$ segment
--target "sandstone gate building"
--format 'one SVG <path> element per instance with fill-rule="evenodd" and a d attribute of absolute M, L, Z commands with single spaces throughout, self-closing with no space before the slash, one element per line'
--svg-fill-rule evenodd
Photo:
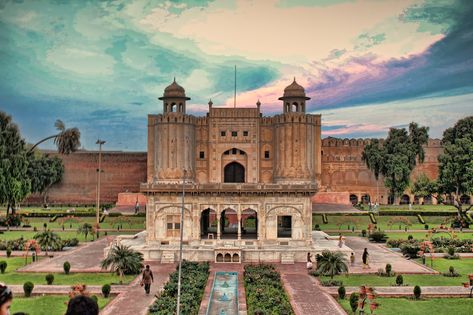
<path fill-rule="evenodd" d="M 263 117 L 260 111 L 261 104 L 257 102 L 255 108 L 215 108 L 209 101 L 209 112 L 204 118 L 186 114 L 187 97 L 183 88 L 174 82 L 166 88 L 162 97 L 163 105 L 163 114 L 148 116 L 148 136 L 147 181 L 140 186 L 140 191 L 147 196 L 146 245 L 141 248 L 147 258 L 165 261 L 174 260 L 179 240 L 179 233 L 182 227 L 184 237 L 184 258 L 194 260 L 214 260 L 224 262 L 257 261 L 305 261 L 307 252 L 314 250 L 312 238 L 312 208 L 311 197 L 316 193 L 321 173 L 321 140 L 320 136 L 321 116 L 305 113 L 307 97 L 303 88 L 294 81 L 285 89 L 282 98 L 282 113 L 271 117 Z M 186 192 L 183 227 L 180 226 L 181 199 L 183 188 Z"/>

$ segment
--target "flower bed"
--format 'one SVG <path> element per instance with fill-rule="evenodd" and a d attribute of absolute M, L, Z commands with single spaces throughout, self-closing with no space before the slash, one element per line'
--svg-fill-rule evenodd
<path fill-rule="evenodd" d="M 11 240 L 0 240 L 0 250 L 7 250 L 5 249 L 9 248 L 12 250 L 17 250 L 21 251 L 24 250 L 24 247 L 27 241 L 26 239 L 20 238 L 19 239 Z M 49 251 L 53 251 L 57 250 L 60 251 L 65 247 L 74 247 L 78 245 L 80 241 L 76 238 L 71 238 L 73 239 L 67 239 L 61 240 L 61 247 L 56 249 L 49 249 Z M 41 249 L 41 250 L 45 250 L 44 245 Z"/>
<path fill-rule="evenodd" d="M 188 315 L 198 314 L 199 309 L 209 274 L 209 266 L 208 262 L 202 263 L 183 261 L 182 266 L 181 289 L 181 314 Z M 177 300 L 178 271 L 177 270 L 170 275 L 170 280 L 165 284 L 164 289 L 158 298 L 149 309 L 151 314 L 157 314 L 161 315 L 174 314 L 176 310 Z"/>
<path fill-rule="evenodd" d="M 450 247 L 456 248 L 454 252 L 459 253 L 468 253 L 473 251 L 473 239 L 464 239 L 438 238 L 434 238 L 432 241 L 433 247 L 434 245 L 435 252 L 447 252 Z M 403 254 L 409 256 L 413 258 L 417 257 L 417 253 L 420 249 L 420 242 L 414 239 L 410 240 L 391 239 L 387 241 L 387 246 L 393 248 L 400 248 Z"/>
<path fill-rule="evenodd" d="M 244 281 L 246 293 L 246 299 L 248 311 L 248 314 L 279 314 L 281 315 L 294 314 L 287 295 L 281 283 L 280 275 L 272 265 L 263 265 L 249 265 L 245 266 L 244 277 Z"/>

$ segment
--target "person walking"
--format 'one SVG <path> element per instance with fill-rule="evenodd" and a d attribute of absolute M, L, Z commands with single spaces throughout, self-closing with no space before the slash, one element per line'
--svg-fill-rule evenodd
<path fill-rule="evenodd" d="M 312 261 L 312 257 L 310 256 L 312 256 L 310 252 L 308 252 L 307 255 L 307 269 L 310 270 L 312 269 L 313 265 Z"/>
<path fill-rule="evenodd" d="M 370 268 L 368 261 L 369 255 L 367 249 L 368 248 L 365 248 L 363 253 L 362 255 L 363 269 L 368 268 Z"/>
<path fill-rule="evenodd" d="M 9 315 L 10 313 L 10 309 L 13 298 L 12 290 L 5 285 L 1 283 L 0 284 L 0 315 Z"/>
<path fill-rule="evenodd" d="M 352 267 L 354 267 L 355 263 L 355 256 L 353 252 L 352 251 L 350 258 L 350 262 Z"/>
<path fill-rule="evenodd" d="M 147 295 L 150 293 L 150 289 L 151 285 L 154 281 L 153 273 L 152 272 L 149 265 L 146 265 L 145 269 L 143 272 L 142 280 L 141 282 L 143 286 L 144 284 L 144 288 Z"/>

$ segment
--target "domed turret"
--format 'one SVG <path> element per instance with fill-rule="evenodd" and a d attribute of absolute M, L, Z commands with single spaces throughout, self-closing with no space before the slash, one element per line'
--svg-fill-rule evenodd
<path fill-rule="evenodd" d="M 304 88 L 296 82 L 296 79 L 294 78 L 293 82 L 288 86 L 284 90 L 284 95 L 278 99 L 282 100 L 284 104 L 284 113 L 289 112 L 300 112 L 305 113 L 305 101 L 311 98 L 306 96 Z"/>
<path fill-rule="evenodd" d="M 190 100 L 190 98 L 185 95 L 185 89 L 176 82 L 175 77 L 174 80 L 169 86 L 168 85 L 165 89 L 162 97 L 158 99 L 163 101 L 163 112 L 165 113 L 174 112 L 178 112 L 185 113 L 186 100 Z"/>

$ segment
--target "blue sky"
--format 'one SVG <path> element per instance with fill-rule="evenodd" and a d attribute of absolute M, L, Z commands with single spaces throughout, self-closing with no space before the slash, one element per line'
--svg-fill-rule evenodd
<path fill-rule="evenodd" d="M 384 137 L 390 126 L 406 126 L 412 120 L 431 127 L 431 137 L 440 137 L 443 130 L 460 118 L 473 113 L 473 1 L 437 0 L 332 0 L 198 1 L 161 1 L 141 0 L 119 1 L 72 1 L 58 0 L 40 1 L 0 0 L 0 109 L 12 115 L 28 142 L 34 142 L 54 132 L 53 124 L 57 118 L 81 130 L 84 149 L 95 149 L 95 140 L 100 137 L 107 140 L 106 148 L 116 150 L 146 150 L 146 115 L 163 111 L 158 98 L 174 76 L 192 99 L 189 103 L 188 112 L 198 115 L 205 114 L 210 97 L 216 106 L 230 106 L 233 102 L 233 66 L 238 68 L 238 106 L 253 106 L 259 98 L 265 115 L 280 113 L 282 106 L 277 99 L 295 76 L 311 98 L 308 111 L 323 114 L 323 136 L 352 137 Z"/>

